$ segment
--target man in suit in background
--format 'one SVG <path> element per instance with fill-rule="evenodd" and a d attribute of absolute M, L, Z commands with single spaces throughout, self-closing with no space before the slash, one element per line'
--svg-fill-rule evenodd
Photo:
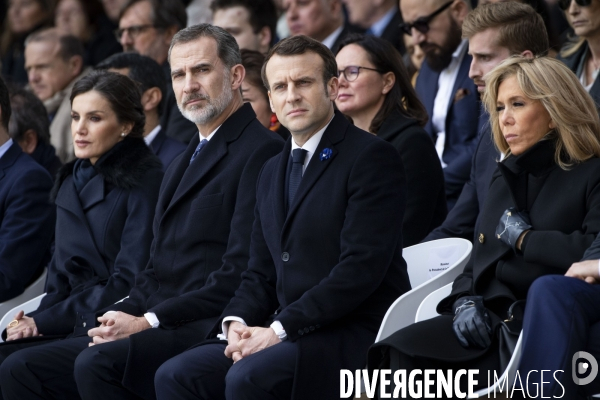
<path fill-rule="evenodd" d="M 39 276 L 50 259 L 50 245 L 54 236 L 55 208 L 50 204 L 49 196 L 52 185 L 52 179 L 47 171 L 22 151 L 18 144 L 9 136 L 8 129 L 11 112 L 9 93 L 4 81 L 0 78 L 0 303 L 20 295 L 29 283 Z"/>
<path fill-rule="evenodd" d="M 353 126 L 332 106 L 338 92 L 337 67 L 333 54 L 321 43 L 305 36 L 295 36 L 277 43 L 267 56 L 263 70 L 263 80 L 268 88 L 271 105 L 281 122 L 293 134 L 281 153 L 265 164 L 257 185 L 257 199 L 249 265 L 239 289 L 223 313 L 222 329 L 227 341 L 202 345 L 168 361 L 157 371 L 155 384 L 158 399 L 189 398 L 214 399 L 330 399 L 339 397 L 339 372 L 341 368 L 354 370 L 364 367 L 365 353 L 374 340 L 383 316 L 393 301 L 410 287 L 402 252 L 401 229 L 405 203 L 405 181 L 402 163 L 397 151 L 388 143 Z"/>
<path fill-rule="evenodd" d="M 184 151 L 186 147 L 183 143 L 171 138 L 172 134 L 163 129 L 160 123 L 160 117 L 164 109 L 165 97 L 167 87 L 161 67 L 151 58 L 130 52 L 131 53 L 117 53 L 102 62 L 95 68 L 108 70 L 126 75 L 138 84 L 142 92 L 142 104 L 146 118 L 144 133 L 144 139 L 146 143 L 161 160 L 164 172 L 175 158 Z"/>
<path fill-rule="evenodd" d="M 535 56 L 546 56 L 549 46 L 548 35 L 541 16 L 530 6 L 515 2 L 502 2 L 482 5 L 470 12 L 465 19 L 463 26 L 463 37 L 469 41 L 469 52 L 472 56 L 469 76 L 477 86 L 478 91 L 482 95 L 485 89 L 484 76 L 504 60 L 512 55 Z M 423 241 L 454 237 L 458 237 L 470 240 L 482 240 L 475 236 L 477 217 L 485 199 L 497 162 L 501 156 L 495 147 L 491 134 L 488 113 L 481 115 L 484 122 L 472 163 L 470 179 L 464 186 L 455 206 L 448 214 L 442 225 L 431 232 Z"/>
<path fill-rule="evenodd" d="M 74 35 L 64 35 L 55 28 L 50 28 L 32 33 L 25 42 L 25 62 L 30 88 L 40 100 L 44 102 L 50 121 L 50 141 L 55 148 L 58 156 L 63 163 L 70 161 L 75 158 L 71 133 L 71 109 L 70 94 L 75 82 L 81 78 L 86 72 L 83 66 L 84 47 Z"/>
<path fill-rule="evenodd" d="M 273 0 L 213 0 L 211 4 L 211 8 L 213 15 L 213 24 L 222 28 L 229 32 L 236 40 L 241 50 L 244 49 L 256 51 L 266 54 L 275 40 L 276 35 L 277 15 L 277 10 Z"/>
<path fill-rule="evenodd" d="M 48 171 L 51 177 L 55 177 L 62 164 L 56 153 L 55 148 L 50 144 L 49 121 L 47 113 L 43 103 L 31 92 L 27 90 L 15 87 L 9 88 L 11 108 L 12 112 L 8 130 L 9 134 L 14 141 L 18 143 L 22 150 Z"/>
<path fill-rule="evenodd" d="M 321 42 L 335 54 L 342 40 L 350 33 L 357 32 L 361 30 L 345 21 L 341 0 L 284 0 L 284 4 L 286 8 L 286 18 L 291 35 L 305 35 Z"/>
<path fill-rule="evenodd" d="M 176 32 L 186 27 L 187 23 L 187 14 L 181 1 L 171 0 L 129 0 L 122 8 L 117 32 L 117 36 L 125 52 L 135 52 L 153 59 L 163 67 L 165 77 L 169 82 L 171 77 L 168 59 L 168 52 L 171 41 Z M 163 128 L 173 138 L 187 144 L 197 132 L 196 127 L 182 115 L 178 107 L 171 85 L 169 83 L 165 96 L 165 103 L 160 123 Z"/>
<path fill-rule="evenodd" d="M 256 195 L 256 181 L 263 164 L 280 151 L 283 143 L 278 136 L 261 125 L 250 105 L 243 103 L 240 88 L 245 74 L 237 44 L 232 36 L 220 28 L 205 24 L 183 29 L 174 36 L 170 52 L 173 85 L 178 104 L 186 116 L 197 125 L 198 131 L 185 151 L 168 169 L 160 191 L 153 228 L 154 234 L 150 257 L 146 270 L 136 276 L 136 284 L 126 299 L 103 310 L 98 311 L 100 326 L 87 332 L 90 337 L 78 337 L 19 351 L 8 357 L 0 368 L 1 387 L 5 399 L 50 398 L 57 392 L 66 398 L 81 396 L 87 399 L 129 399 L 133 397 L 154 398 L 153 376 L 156 370 L 163 362 L 202 340 L 210 331 L 239 284 L 241 271 L 247 268 Z M 197 319 L 188 317 L 187 299 L 190 294 L 204 287 L 215 285 L 213 271 L 220 271 L 229 278 L 212 291 Z"/>
<path fill-rule="evenodd" d="M 469 3 L 464 0 L 402 0 L 400 6 L 404 22 L 402 26 L 404 31 L 413 36 L 415 45 L 419 45 L 425 54 L 425 59 L 420 70 L 415 88 L 430 117 L 424 129 L 433 137 L 444 172 L 448 211 L 452 209 L 464 185 L 469 179 L 472 158 L 475 149 L 481 111 L 481 106 L 475 85 L 468 75 L 471 57 L 468 53 L 468 42 L 461 39 L 461 26 L 470 9 Z"/>
<path fill-rule="evenodd" d="M 402 56 L 406 51 L 403 38 L 404 33 L 401 30 L 399 26 L 402 22 L 402 16 L 399 9 L 397 0 L 377 0 L 373 1 L 355 0 L 341 0 L 347 6 L 349 22 L 365 30 L 365 33 L 380 37 L 392 43 Z"/>

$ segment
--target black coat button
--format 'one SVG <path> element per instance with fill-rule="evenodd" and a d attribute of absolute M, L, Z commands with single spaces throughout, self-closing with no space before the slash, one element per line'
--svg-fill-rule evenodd
<path fill-rule="evenodd" d="M 281 255 L 281 257 L 282 261 L 286 262 L 289 261 L 290 255 L 289 257 L 289 253 L 285 252 L 284 251 Z"/>
<path fill-rule="evenodd" d="M 301 329 L 299 329 L 298 332 L 299 335 L 303 335 L 304 333 L 305 332 Z"/>
<path fill-rule="evenodd" d="M 304 330 L 305 333 L 309 333 L 310 331 L 311 330 L 307 327 L 305 327 Z"/>
<path fill-rule="evenodd" d="M 315 327 L 314 326 L 310 326 L 309 328 L 311 332 L 315 330 Z"/>

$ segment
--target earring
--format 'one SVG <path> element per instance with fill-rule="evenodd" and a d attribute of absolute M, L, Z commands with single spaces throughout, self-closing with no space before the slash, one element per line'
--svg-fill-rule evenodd
<path fill-rule="evenodd" d="M 121 138 L 122 136 L 124 138 L 126 135 L 125 131 L 124 133 L 123 131 L 121 134 Z"/>

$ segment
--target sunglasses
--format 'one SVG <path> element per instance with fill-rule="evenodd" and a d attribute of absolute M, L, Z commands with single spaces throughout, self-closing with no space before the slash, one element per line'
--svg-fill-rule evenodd
<path fill-rule="evenodd" d="M 558 3 L 559 7 L 563 10 L 567 10 L 570 6 L 571 4 L 571 0 L 559 0 Z M 586 7 L 591 5 L 592 0 L 575 0 L 576 2 L 579 6 Z"/>
<path fill-rule="evenodd" d="M 425 34 L 430 30 L 429 24 L 436 16 L 445 10 L 452 5 L 455 1 L 450 1 L 436 10 L 432 13 L 427 16 L 421 17 L 414 21 L 412 24 L 404 22 L 399 25 L 400 29 L 405 33 L 410 36 L 412 35 L 412 27 L 418 31 L 423 34 Z M 562 1 L 570 1 L 568 0 L 559 0 Z M 586 1 L 592 1 L 590 0 L 583 0 Z"/>

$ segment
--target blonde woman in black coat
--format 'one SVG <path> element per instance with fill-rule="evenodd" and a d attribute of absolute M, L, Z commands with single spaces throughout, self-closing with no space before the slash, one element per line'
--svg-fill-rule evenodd
<path fill-rule="evenodd" d="M 443 222 L 447 213 L 443 171 L 433 141 L 423 128 L 427 120 L 427 114 L 412 86 L 400 54 L 389 42 L 374 36 L 351 35 L 341 43 L 336 59 L 338 65 L 340 86 L 336 105 L 340 111 L 350 118 L 356 126 L 389 142 L 397 149 L 401 156 L 407 179 L 407 200 L 402 233 L 404 248 L 418 243 L 431 231 Z"/>
<path fill-rule="evenodd" d="M 114 303 L 127 296 L 133 284 L 136 273 L 144 269 L 149 258 L 154 211 L 162 178 L 161 163 L 144 143 L 143 134 L 145 119 L 138 89 L 135 83 L 125 76 L 98 70 L 76 82 L 71 95 L 72 111 L 72 135 L 77 159 L 63 166 L 59 172 L 52 195 L 57 207 L 56 239 L 54 256 L 49 267 L 46 294 L 37 310 L 26 316 L 19 312 L 6 331 L 7 343 L 0 347 L 0 355 L 4 357 L 20 348 L 69 335 L 85 335 L 96 323 L 92 315 L 95 311 Z"/>
<path fill-rule="evenodd" d="M 505 60 L 488 75 L 484 101 L 489 114 L 495 144 L 505 157 L 493 175 L 488 195 L 479 217 L 478 232 L 472 255 L 463 273 L 456 278 L 450 295 L 436 307 L 441 316 L 411 325 L 372 347 L 369 353 L 369 368 L 388 368 L 390 362 L 407 371 L 417 368 L 479 369 L 479 388 L 487 386 L 487 373 L 501 375 L 499 332 L 501 320 L 508 319 L 510 306 L 526 298 L 530 286 L 537 277 L 550 274 L 564 274 L 573 262 L 579 261 L 600 230 L 600 123 L 593 101 L 570 70 L 559 61 L 545 57 L 532 59 L 516 57 Z M 461 388 L 466 390 L 466 377 Z"/>

